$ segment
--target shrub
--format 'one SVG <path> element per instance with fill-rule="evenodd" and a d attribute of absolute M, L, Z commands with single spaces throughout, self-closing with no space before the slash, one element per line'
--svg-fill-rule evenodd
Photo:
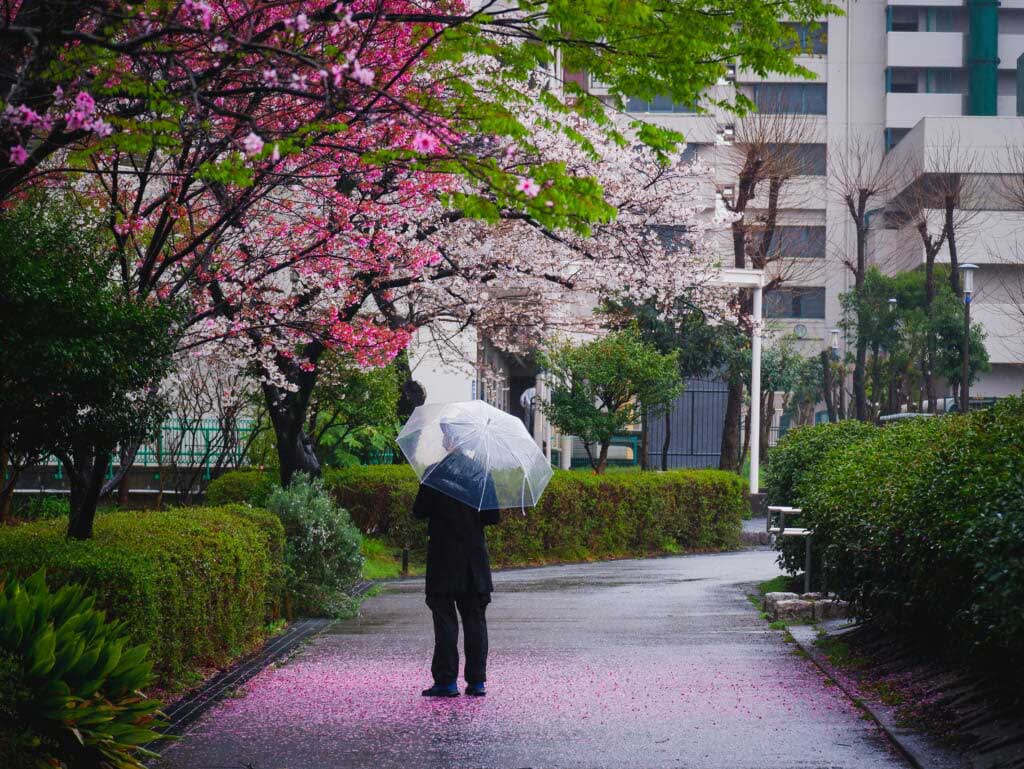
<path fill-rule="evenodd" d="M 839 422 L 797 427 L 787 432 L 777 445 L 768 451 L 766 465 L 763 472 L 763 492 L 767 495 L 767 504 L 799 506 L 800 502 L 800 487 L 806 478 L 813 481 L 818 467 L 832 449 L 849 445 L 875 433 L 879 429 L 873 425 L 855 420 L 844 420 Z"/>
<path fill-rule="evenodd" d="M 270 496 L 267 507 L 279 516 L 286 535 L 284 555 L 288 593 L 296 613 L 317 616 L 350 616 L 356 605 L 346 592 L 359 578 L 363 562 L 360 532 L 353 524 L 347 511 L 339 507 L 324 489 L 322 482 L 299 474 L 286 489 L 277 488 Z"/>
<path fill-rule="evenodd" d="M 210 482 L 205 490 L 205 502 L 212 506 L 239 503 L 246 503 L 259 508 L 264 508 L 272 492 L 277 485 L 275 478 L 269 472 L 254 469 L 228 471 Z"/>
<path fill-rule="evenodd" d="M 830 453 L 801 501 L 828 564 L 830 585 L 854 602 L 859 612 L 885 627 L 909 631 L 939 641 L 975 659 L 992 659 L 1019 668 L 1024 658 L 1024 512 L 1024 399 L 1012 398 L 989 410 L 968 415 L 916 420 L 883 429 L 862 441 Z"/>
<path fill-rule="evenodd" d="M 506 565 L 645 554 L 686 549 L 724 549 L 738 546 L 742 517 L 748 508 L 746 483 L 734 474 L 710 470 L 657 473 L 616 473 L 600 476 L 588 473 L 556 471 L 538 507 L 503 512 L 502 524 L 487 531 L 492 563 Z M 327 473 L 327 485 L 363 531 L 382 535 L 389 544 L 420 546 L 425 542 L 425 524 L 412 519 L 411 508 L 419 485 L 412 469 L 403 465 L 348 468 Z"/>
<path fill-rule="evenodd" d="M 820 468 L 833 450 L 844 448 L 877 433 L 879 427 L 852 419 L 837 422 L 798 427 L 788 432 L 768 453 L 764 476 L 764 491 L 769 505 L 803 506 L 803 497 L 820 476 Z M 805 568 L 805 541 L 797 538 L 784 538 L 778 542 L 780 566 L 794 575 Z M 815 549 L 812 554 L 812 574 L 816 580 L 822 573 L 820 549 Z M 794 522 L 804 525 L 806 518 Z"/>
<path fill-rule="evenodd" d="M 139 691 L 150 683 L 152 667 L 145 646 L 129 647 L 125 622 L 107 622 L 103 612 L 93 609 L 94 599 L 79 585 L 67 585 L 51 594 L 41 570 L 24 582 L 0 579 L 0 723 L 0 755 L 6 767 L 52 766 L 63 767 L 105 766 L 114 769 L 142 768 L 141 758 L 155 755 L 139 747 L 156 739 L 158 702 L 148 699 Z"/>
<path fill-rule="evenodd" d="M 225 664 L 263 639 L 264 625 L 279 612 L 284 533 L 280 523 L 274 514 L 241 506 L 215 508 L 193 508 L 154 512 L 109 512 L 97 517 L 94 539 L 76 542 L 65 537 L 66 521 L 46 521 L 0 528 L 0 568 L 22 577 L 45 565 L 52 585 L 79 583 L 96 594 L 98 607 L 125 623 L 132 643 L 148 645 L 161 682 L 172 686 L 196 666 Z"/>
<path fill-rule="evenodd" d="M 70 513 L 70 505 L 68 496 L 45 495 L 33 496 L 17 505 L 16 512 L 17 517 L 27 521 L 57 519 L 68 520 Z"/>

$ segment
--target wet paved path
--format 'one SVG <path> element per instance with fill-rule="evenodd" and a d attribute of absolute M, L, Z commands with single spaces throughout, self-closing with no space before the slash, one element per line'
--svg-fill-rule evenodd
<path fill-rule="evenodd" d="M 399 583 L 366 603 L 361 619 L 337 624 L 290 663 L 255 677 L 242 697 L 230 699 L 206 715 L 180 743 L 168 749 L 159 769 L 250 768 L 255 769 L 397 769 L 644 768 L 740 769 L 854 767 L 861 769 L 906 766 L 879 734 L 834 688 L 827 687 L 811 663 L 794 655 L 779 633 L 768 630 L 744 596 L 744 585 L 775 576 L 774 553 L 762 551 L 547 568 L 500 573 L 489 614 L 492 650 L 487 697 L 432 701 L 418 696 L 428 681 L 431 628 L 420 582 Z"/>

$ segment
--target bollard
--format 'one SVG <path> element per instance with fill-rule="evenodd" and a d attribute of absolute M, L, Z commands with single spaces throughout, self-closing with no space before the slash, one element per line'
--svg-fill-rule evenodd
<path fill-rule="evenodd" d="M 402 557 L 401 576 L 405 577 L 409 576 L 409 549 L 407 546 L 402 548 Z"/>

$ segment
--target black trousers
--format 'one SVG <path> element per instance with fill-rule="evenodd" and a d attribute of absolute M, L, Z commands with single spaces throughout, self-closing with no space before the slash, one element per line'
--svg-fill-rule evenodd
<path fill-rule="evenodd" d="M 435 643 L 431 669 L 434 681 L 438 685 L 449 685 L 457 681 L 459 668 L 459 654 L 458 649 L 459 627 L 458 616 L 462 617 L 465 653 L 465 665 L 464 676 L 467 683 L 484 683 L 486 679 L 486 663 L 488 651 L 488 642 L 486 620 L 486 608 L 491 599 L 489 593 L 462 593 L 458 594 L 427 594 L 426 602 L 433 615 Z"/>

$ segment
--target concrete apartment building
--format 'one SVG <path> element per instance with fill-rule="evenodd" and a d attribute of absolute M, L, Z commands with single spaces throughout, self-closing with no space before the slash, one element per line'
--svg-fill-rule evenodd
<path fill-rule="evenodd" d="M 1024 1 L 1020 0 L 908 0 L 846 0 L 845 15 L 823 20 L 819 31 L 796 27 L 804 53 L 797 60 L 818 77 L 812 81 L 783 77 L 759 79 L 739 68 L 713 90 L 720 97 L 737 88 L 760 106 L 761 115 L 778 113 L 779 139 L 800 142 L 804 174 L 784 187 L 779 209 L 781 259 L 768 269 L 783 279 L 778 290 L 766 297 L 765 314 L 775 333 L 796 333 L 808 355 L 822 349 L 841 318 L 840 295 L 851 287 L 853 276 L 843 263 L 855 253 L 855 230 L 839 190 L 842 173 L 857 161 L 850 153 L 877 155 L 858 161 L 867 169 L 884 159 L 890 188 L 872 204 L 868 259 L 890 275 L 924 264 L 924 249 L 914 222 L 903 221 L 890 210 L 939 174 L 968 174 L 975 177 L 959 244 L 959 262 L 978 264 L 974 318 L 985 326 L 992 369 L 971 390 L 976 396 L 1018 394 L 1024 386 L 1024 348 L 1021 318 L 1024 254 L 1024 206 L 998 191 L 1018 187 L 1024 168 L 1024 118 L 1019 117 L 1024 80 L 1018 73 L 1018 60 L 1024 52 Z M 687 106 L 656 99 L 653 103 L 633 99 L 628 106 L 632 115 L 682 131 L 690 143 L 687 151 L 713 167 L 720 195 L 735 196 L 735 143 L 743 143 L 744 119 L 716 109 L 700 115 Z M 944 246 L 936 261 L 949 263 L 949 249 Z M 941 212 L 928 210 L 926 217 L 935 224 Z M 723 259 L 731 259 L 731 243 L 723 245 Z M 751 206 L 765 206 L 762 195 Z"/>
<path fill-rule="evenodd" d="M 823 19 L 818 31 L 796 27 L 803 52 L 798 61 L 817 76 L 813 81 L 790 77 L 756 78 L 739 67 L 713 89 L 713 95 L 724 96 L 738 88 L 760 106 L 761 117 L 744 119 L 714 108 L 698 115 L 691 106 L 673 104 L 670 99 L 630 100 L 629 114 L 683 132 L 688 140 L 687 152 L 715 170 L 708 194 L 735 195 L 735 143 L 751 130 L 744 123 L 776 112 L 783 127 L 778 140 L 799 143 L 803 174 L 783 187 L 776 240 L 783 257 L 770 268 L 785 279 L 765 300 L 765 314 L 773 333 L 795 333 L 808 356 L 822 350 L 841 317 L 840 295 L 851 287 L 853 277 L 844 264 L 855 252 L 855 230 L 836 183 L 844 165 L 849 168 L 852 153 L 873 155 L 861 161 L 866 167 L 883 160 L 893 183 L 872 205 L 868 260 L 890 274 L 922 266 L 926 256 L 915 226 L 888 211 L 937 174 L 968 173 L 975 178 L 974 190 L 988 190 L 963 204 L 973 209 L 958 241 L 960 262 L 978 264 L 973 317 L 985 326 L 992 371 L 971 388 L 975 396 L 1002 396 L 1021 392 L 1024 378 L 1024 193 L 1015 204 L 996 192 L 1024 179 L 1024 83 L 1017 64 L 1024 50 L 1024 0 L 844 0 L 845 15 Z M 448 355 L 444 364 L 423 345 L 414 375 L 426 384 L 429 401 L 482 397 L 515 412 L 517 395 L 528 383 L 528 368 L 504 357 L 470 332 L 457 342 L 464 356 Z M 485 382 L 485 369 L 500 370 L 509 369 L 503 381 Z M 723 264 L 731 264 L 731 241 L 722 233 Z M 938 253 L 937 262 L 950 261 L 946 246 Z M 750 206 L 764 206 L 763 192 Z M 927 211 L 927 218 L 935 221 L 941 212 Z"/>

